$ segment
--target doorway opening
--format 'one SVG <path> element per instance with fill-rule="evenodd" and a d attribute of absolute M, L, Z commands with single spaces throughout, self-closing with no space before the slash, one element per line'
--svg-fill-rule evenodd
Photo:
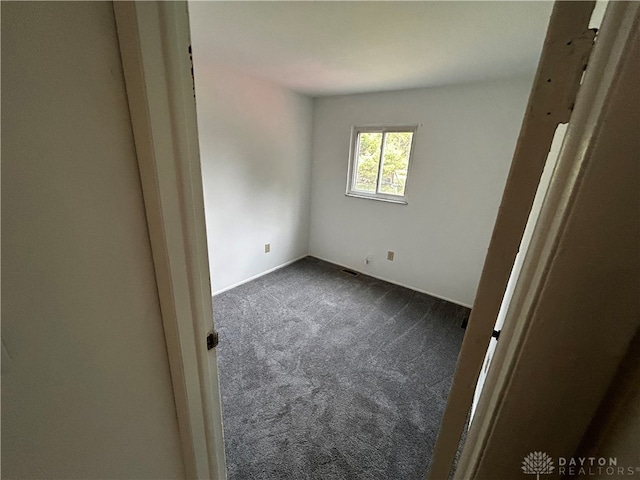
<path fill-rule="evenodd" d="M 229 476 L 261 470 L 327 472 L 339 479 L 350 473 L 421 479 L 427 472 L 464 331 L 508 171 L 551 8 L 550 4 L 510 5 L 403 2 L 394 5 L 327 2 L 245 4 L 246 2 L 190 3 L 191 28 L 200 141 L 215 315 L 220 333 L 219 354 Z M 350 144 L 354 127 L 416 125 L 405 203 L 347 195 Z M 408 46 L 429 41 L 441 70 L 416 68 L 421 57 Z M 487 25 L 485 42 L 459 34 L 470 19 Z M 479 66 L 471 45 L 477 43 L 490 53 Z M 496 61 L 509 51 L 519 59 L 496 69 Z M 425 28 L 427 22 L 450 24 L 447 31 Z M 423 33 L 429 31 L 441 36 L 437 43 Z M 358 273 L 357 277 L 341 272 L 345 268 Z M 459 55 L 449 54 L 454 43 Z"/>

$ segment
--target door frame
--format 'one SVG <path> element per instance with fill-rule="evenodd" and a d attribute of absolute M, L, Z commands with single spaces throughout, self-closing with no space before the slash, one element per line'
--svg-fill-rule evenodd
<path fill-rule="evenodd" d="M 213 325 L 212 304 L 194 90 L 191 72 L 189 18 L 186 2 L 127 2 L 113 1 L 134 138 L 139 166 L 164 328 L 186 474 L 187 478 L 226 479 L 221 406 L 215 348 L 208 352 L 204 338 Z M 569 120 L 593 37 L 589 35 L 588 24 L 595 1 L 576 1 L 555 3 L 544 46 L 485 263 L 472 313 L 464 340 L 429 474 L 432 480 L 447 479 L 473 396 L 473 392 L 549 148 L 557 125 Z M 482 399 L 475 418 L 489 420 L 499 407 Z M 470 472 L 480 455 L 465 449 L 463 458 Z M 481 430 L 475 438 L 476 443 L 487 440 L 487 430 Z M 503 364 L 506 369 L 516 359 L 506 357 Z"/>
<path fill-rule="evenodd" d="M 519 375 L 520 353 L 525 350 L 539 352 L 539 361 L 544 362 L 548 355 L 543 346 L 546 333 L 544 321 L 535 315 L 541 291 L 545 288 L 548 273 L 551 269 L 576 197 L 582 187 L 582 176 L 589 163 L 591 152 L 599 140 L 609 102 L 616 91 L 618 73 L 627 59 L 633 37 L 637 30 L 640 6 L 637 2 L 609 2 L 584 80 L 576 85 L 568 113 L 571 118 L 549 189 L 517 282 L 493 361 L 455 475 L 455 479 L 475 478 L 489 446 L 493 445 L 493 427 L 503 422 L 510 423 L 502 408 L 505 402 L 518 394 L 511 389 L 513 380 Z M 513 205 L 511 196 L 527 196 L 530 192 L 509 191 L 512 173 L 527 156 L 521 147 L 538 149 L 530 129 L 539 130 L 536 141 L 544 143 L 546 152 L 550 143 L 548 127 L 543 126 L 541 116 L 546 116 L 545 108 L 535 108 L 548 77 L 554 82 L 560 71 L 556 62 L 562 61 L 561 48 L 569 42 L 588 41 L 588 26 L 594 2 L 556 2 L 539 67 L 534 84 L 499 215 L 481 279 L 481 284 L 470 322 L 477 322 L 472 335 L 466 334 L 452 389 L 438 439 L 429 478 L 435 480 L 449 478 L 450 469 L 470 405 L 476 380 L 498 311 L 503 290 L 512 265 L 511 254 L 515 255 L 520 238 L 515 235 L 526 220 L 529 212 L 521 202 L 521 211 L 509 212 L 504 210 L 506 204 Z M 609 344 L 611 358 L 624 356 L 629 339 L 623 338 Z M 598 386 L 604 388 L 615 376 L 615 367 L 612 363 L 606 372 L 600 372 Z M 578 332 L 585 328 L 584 318 L 564 319 L 564 325 L 571 321 Z M 562 392 L 545 391 L 546 398 L 558 398 L 557 405 L 562 405 Z M 504 230 L 511 231 L 511 245 L 503 246 Z M 593 392 L 590 398 L 596 406 L 598 392 Z M 558 55 L 551 55 L 554 49 L 559 50 Z M 547 69 L 549 76 L 540 74 Z"/>
<path fill-rule="evenodd" d="M 496 424 L 513 425 L 506 408 L 507 402 L 523 404 L 523 393 L 514 385 L 517 378 L 527 378 L 532 391 L 545 391 L 545 397 L 558 406 L 558 410 L 546 418 L 570 418 L 576 407 L 562 402 L 569 390 L 580 394 L 582 431 L 576 422 L 572 423 L 573 429 L 562 436 L 578 446 L 583 439 L 583 434 L 601 402 L 603 394 L 616 376 L 619 360 L 623 358 L 640 323 L 636 318 L 617 319 L 613 340 L 599 335 L 595 325 L 602 324 L 602 315 L 596 315 L 592 318 L 583 315 L 563 316 L 560 323 L 539 312 L 549 301 L 545 291 L 554 289 L 549 279 L 563 256 L 562 250 L 568 248 L 564 234 L 584 189 L 584 180 L 587 175 L 607 124 L 609 104 L 621 97 L 618 82 L 626 62 L 637 62 L 637 56 L 631 59 L 629 55 L 640 21 L 640 2 L 610 2 L 608 6 L 580 89 L 566 134 L 529 247 L 524 253 L 522 272 L 517 281 L 487 380 L 486 389 L 480 396 L 478 411 L 482 413 L 472 424 L 467 437 L 469 448 L 464 449 L 454 479 L 476 478 L 496 456 L 490 449 L 500 441 L 494 439 Z M 536 367 L 557 361 L 548 349 L 549 336 L 570 347 L 566 351 L 574 363 L 564 393 L 552 388 L 543 389 L 547 384 L 545 377 L 537 384 L 525 370 L 523 358 L 535 351 Z M 599 370 L 589 370 L 589 391 L 581 387 L 580 379 L 585 377 L 585 370 L 578 367 L 587 351 L 589 356 L 597 355 L 588 340 L 580 342 L 574 332 L 597 332 L 590 335 L 606 342 L 607 356 L 598 358 Z M 627 137 L 638 127 L 619 117 L 616 129 Z M 549 441 L 545 446 L 553 451 L 554 447 Z M 557 370 L 568 369 L 563 365 L 558 365 Z M 564 324 L 555 331 L 557 323 Z M 611 236 L 620 232 L 606 232 Z M 500 453 L 507 456 L 502 448 Z"/>
<path fill-rule="evenodd" d="M 475 388 L 498 314 L 550 148 L 558 124 L 568 122 L 572 112 L 584 69 L 588 61 L 595 34 L 588 26 L 596 1 L 583 1 L 565 2 L 557 1 L 554 5 L 542 51 L 493 232 L 461 350 L 435 448 L 428 476 L 429 480 L 440 480 L 448 478 L 472 404 Z M 476 420 L 490 415 L 485 402 L 480 402 L 475 414 Z M 508 343 L 507 332 L 502 332 L 500 343 Z M 508 369 L 513 358 L 507 360 L 503 367 Z M 494 360 L 492 367 L 497 368 Z"/>
<path fill-rule="evenodd" d="M 187 2 L 151 1 L 147 2 L 115 1 L 113 3 L 134 139 L 140 174 L 170 369 L 186 478 L 226 479 L 222 417 L 216 350 L 207 350 L 206 335 L 213 327 L 213 315 L 196 113 L 195 96 L 190 53 L 190 32 Z"/>

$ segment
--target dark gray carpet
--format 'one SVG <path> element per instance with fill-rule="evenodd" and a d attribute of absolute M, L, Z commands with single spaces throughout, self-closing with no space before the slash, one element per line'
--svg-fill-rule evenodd
<path fill-rule="evenodd" d="M 470 310 L 460 306 L 362 275 L 354 277 L 342 272 L 341 267 L 308 257 L 296 263 L 214 297 L 214 309 L 220 340 L 218 351 L 228 472 L 230 480 L 269 479 L 339 479 L 422 480 L 425 476 L 434 446 L 464 332 L 460 326 Z"/>

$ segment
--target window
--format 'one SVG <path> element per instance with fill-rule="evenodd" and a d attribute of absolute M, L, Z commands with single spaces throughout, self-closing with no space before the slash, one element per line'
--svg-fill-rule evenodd
<path fill-rule="evenodd" d="M 353 127 L 352 134 L 348 176 L 347 195 L 352 196 L 407 204 L 407 183 L 413 143 L 416 130 L 416 126 L 386 127 Z"/>

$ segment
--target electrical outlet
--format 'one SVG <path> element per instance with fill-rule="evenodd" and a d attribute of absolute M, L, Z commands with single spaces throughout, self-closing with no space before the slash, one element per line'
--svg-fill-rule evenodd
<path fill-rule="evenodd" d="M 266 245 L 265 243 L 264 249 L 265 253 L 269 253 L 270 251 L 270 245 L 268 242 Z"/>
<path fill-rule="evenodd" d="M 387 260 L 392 261 L 394 260 L 394 255 L 395 255 L 393 251 L 388 251 L 387 258 Z"/>

